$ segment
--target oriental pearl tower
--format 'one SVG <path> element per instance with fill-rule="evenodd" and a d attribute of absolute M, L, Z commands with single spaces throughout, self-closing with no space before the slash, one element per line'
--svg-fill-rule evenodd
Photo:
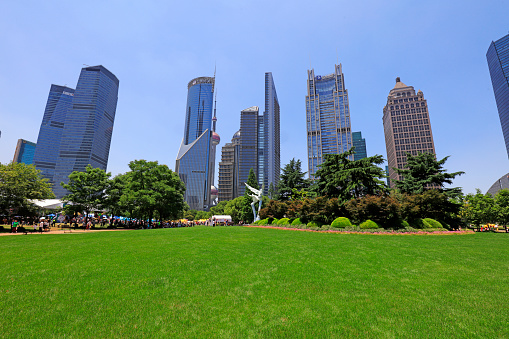
<path fill-rule="evenodd" d="M 215 93 L 214 104 L 214 111 L 212 121 L 213 124 L 212 129 L 212 138 L 211 152 L 209 172 L 211 176 L 209 182 L 211 183 L 210 196 L 211 206 L 217 205 L 218 189 L 214 186 L 215 172 L 216 147 L 220 142 L 220 137 L 218 133 L 216 133 L 216 124 L 217 120 L 216 113 L 217 91 L 216 89 Z"/>

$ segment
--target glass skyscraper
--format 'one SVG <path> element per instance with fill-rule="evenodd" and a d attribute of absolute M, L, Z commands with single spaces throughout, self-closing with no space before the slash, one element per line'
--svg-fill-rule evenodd
<path fill-rule="evenodd" d="M 18 140 L 13 161 L 15 163 L 23 163 L 28 165 L 32 165 L 34 157 L 36 145 L 35 143 L 22 139 L 18 139 Z"/>
<path fill-rule="evenodd" d="M 315 75 L 314 69 L 309 70 L 307 83 L 308 91 L 306 98 L 306 114 L 308 157 L 308 171 L 310 178 L 315 179 L 315 174 L 318 169 L 318 165 L 322 163 L 324 154 L 339 154 L 348 151 L 352 146 L 352 137 L 348 96 L 348 92 L 345 87 L 341 64 L 335 66 L 335 73 L 323 76 Z"/>
<path fill-rule="evenodd" d="M 352 132 L 352 135 L 353 145 L 355 148 L 354 160 L 359 160 L 367 157 L 366 142 L 364 138 L 362 138 L 362 134 L 359 130 L 359 132 Z"/>
<path fill-rule="evenodd" d="M 200 210 L 208 210 L 211 205 L 210 189 L 213 182 L 213 168 L 215 163 L 215 159 L 211 159 L 213 149 L 219 141 L 217 134 L 211 130 L 212 124 L 213 99 L 215 79 L 212 77 L 200 77 L 192 80 L 188 83 L 188 93 L 186 111 L 184 136 L 177 156 L 176 165 L 176 171 L 186 187 L 185 200 L 189 205 L 191 209 Z M 217 143 L 212 141 L 217 139 Z"/>
<path fill-rule="evenodd" d="M 509 34 L 496 41 L 491 43 L 486 55 L 496 102 L 498 110 L 504 138 L 507 152 L 509 157 Z"/>
<path fill-rule="evenodd" d="M 263 145 L 260 150 L 258 156 L 259 165 L 258 176 L 258 180 L 260 187 L 264 184 L 264 193 L 266 196 L 271 183 L 275 188 L 279 181 L 280 173 L 280 108 L 273 77 L 271 72 L 265 72 L 265 109 L 262 122 L 260 120 L 259 145 Z"/>
<path fill-rule="evenodd" d="M 118 95 L 119 80 L 108 70 L 103 65 L 83 67 L 75 90 L 62 86 L 52 85 L 40 130 L 34 158 L 34 164 L 53 185 L 53 190 L 57 198 L 62 197 L 68 192 L 60 186 L 60 182 L 67 183 L 69 175 L 74 171 L 84 171 L 87 164 L 106 170 L 107 166 Z"/>

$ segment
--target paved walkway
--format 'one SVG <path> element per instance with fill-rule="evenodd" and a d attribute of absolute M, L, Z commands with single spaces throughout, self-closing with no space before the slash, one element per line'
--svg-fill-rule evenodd
<path fill-rule="evenodd" d="M 132 229 L 104 229 L 86 230 L 80 229 L 74 230 L 67 230 L 69 229 L 64 230 L 59 228 L 51 228 L 51 231 L 47 232 L 31 232 L 33 231 L 33 227 L 27 228 L 28 230 L 27 235 L 35 235 L 58 234 L 68 234 L 89 233 L 94 232 L 117 231 L 125 231 L 134 230 Z M 11 236 L 21 235 L 25 235 L 25 233 L 23 232 L 14 233 L 6 232 L 1 232 L 0 236 L 6 236 L 13 235 Z"/>

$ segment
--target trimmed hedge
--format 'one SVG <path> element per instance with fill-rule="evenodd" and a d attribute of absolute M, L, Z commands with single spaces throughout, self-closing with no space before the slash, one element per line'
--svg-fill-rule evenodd
<path fill-rule="evenodd" d="M 277 225 L 278 224 L 278 220 L 279 219 L 275 218 L 270 222 L 270 225 Z"/>
<path fill-rule="evenodd" d="M 321 227 L 321 223 L 315 221 L 311 221 L 307 224 L 307 228 L 320 227 Z"/>
<path fill-rule="evenodd" d="M 296 218 L 291 224 L 293 226 L 303 225 L 304 224 L 301 220 L 300 218 Z"/>
<path fill-rule="evenodd" d="M 277 225 L 281 225 L 282 226 L 291 224 L 289 222 L 289 218 L 281 218 L 277 223 Z"/>
<path fill-rule="evenodd" d="M 442 224 L 434 219 L 430 218 L 425 218 L 424 221 L 429 224 L 431 228 L 443 228 Z"/>
<path fill-rule="evenodd" d="M 411 223 L 411 227 L 419 229 L 428 229 L 433 227 L 425 220 L 420 218 L 417 218 Z"/>
<path fill-rule="evenodd" d="M 331 226 L 336 228 L 340 228 L 351 227 L 352 225 L 352 224 L 348 218 L 344 217 L 338 217 L 332 222 Z"/>
<path fill-rule="evenodd" d="M 373 221 L 368 219 L 359 225 L 360 228 L 363 229 L 378 229 L 379 227 L 377 223 Z"/>

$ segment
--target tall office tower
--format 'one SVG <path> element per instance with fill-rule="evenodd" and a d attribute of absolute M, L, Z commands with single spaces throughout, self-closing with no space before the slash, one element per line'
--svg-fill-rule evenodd
<path fill-rule="evenodd" d="M 49 94 L 44 114 L 39 133 L 34 158 L 34 164 L 38 170 L 41 170 L 41 175 L 49 180 L 52 185 L 53 190 L 60 186 L 60 182 L 55 181 L 55 172 L 60 152 L 60 147 L 62 135 L 65 124 L 67 113 L 72 107 L 72 101 L 75 90 L 66 86 L 51 85 Z"/>
<path fill-rule="evenodd" d="M 228 201 L 236 198 L 238 195 L 239 158 L 240 140 L 240 130 L 234 134 L 230 143 L 225 144 L 222 148 L 221 162 L 219 163 L 218 184 L 218 201 Z"/>
<path fill-rule="evenodd" d="M 315 75 L 314 69 L 308 70 L 308 79 L 307 81 L 308 93 L 306 100 L 307 139 L 308 151 L 308 172 L 311 179 L 315 179 L 315 174 L 319 166 L 323 161 L 323 154 L 339 154 L 348 151 L 352 146 L 352 138 L 348 94 L 344 82 L 344 76 L 342 72 L 342 65 L 335 65 L 335 73 L 323 76 Z"/>
<path fill-rule="evenodd" d="M 493 87 L 495 97 L 500 119 L 507 152 L 509 157 L 509 34 L 496 41 L 491 43 L 486 55 Z"/>
<path fill-rule="evenodd" d="M 199 77 L 192 80 L 188 83 L 188 92 L 184 135 L 176 161 L 176 171 L 186 187 L 185 200 L 189 205 L 191 209 L 200 210 L 206 210 L 210 208 L 212 202 L 211 195 L 211 187 L 213 172 L 214 161 L 211 157 L 216 145 L 212 140 L 216 139 L 219 143 L 218 136 L 216 138 L 211 128 L 213 117 L 212 115 L 215 78 L 211 77 Z"/>
<path fill-rule="evenodd" d="M 239 166 L 238 189 L 238 196 L 243 195 L 246 189 L 244 183 L 247 182 L 250 170 L 253 169 L 256 175 L 259 185 L 261 181 L 259 174 L 260 170 L 263 170 L 264 164 L 263 158 L 260 160 L 260 154 L 263 154 L 264 146 L 265 145 L 263 137 L 259 137 L 264 133 L 263 115 L 259 115 L 259 106 L 252 106 L 252 107 L 245 109 L 241 112 L 239 151 Z"/>
<path fill-rule="evenodd" d="M 280 171 L 280 108 L 273 77 L 271 72 L 265 72 L 265 108 L 263 120 L 260 124 L 264 128 L 260 130 L 259 137 L 259 144 L 263 146 L 259 153 L 259 159 L 260 164 L 258 172 L 258 179 L 260 186 L 264 185 L 264 194 L 267 194 L 271 184 L 276 187 L 279 181 Z"/>
<path fill-rule="evenodd" d="M 22 139 L 18 139 L 17 145 L 15 151 L 14 157 L 13 159 L 13 163 L 24 163 L 28 165 L 32 165 L 33 163 L 36 146 L 36 144 L 32 142 Z"/>
<path fill-rule="evenodd" d="M 359 130 L 359 132 L 352 132 L 352 135 L 353 145 L 355 148 L 354 160 L 359 160 L 367 157 L 366 142 L 364 138 L 362 138 L 362 134 Z"/>
<path fill-rule="evenodd" d="M 398 77 L 394 88 L 390 91 L 386 105 L 383 110 L 383 122 L 385 137 L 390 180 L 402 179 L 393 168 L 403 169 L 406 165 L 406 153 L 410 153 L 413 155 L 426 152 L 435 154 L 435 151 L 430 122 L 428 113 L 427 102 L 423 97 L 423 92 L 419 90 L 416 95 L 414 87 L 405 85 Z"/>
<path fill-rule="evenodd" d="M 69 175 L 74 171 L 84 171 L 87 165 L 105 170 L 107 166 L 118 96 L 119 79 L 103 66 L 99 65 L 82 68 L 75 91 L 72 96 L 72 106 L 65 112 L 65 120 L 63 124 L 54 124 L 55 126 L 59 125 L 61 129 L 61 137 L 58 151 L 53 147 L 53 152 L 59 152 L 53 176 L 53 190 L 57 198 L 63 197 L 67 192 L 60 184 L 60 182 L 68 183 Z M 39 154 L 36 147 L 36 156 Z M 47 138 L 43 137 L 47 143 Z"/>

